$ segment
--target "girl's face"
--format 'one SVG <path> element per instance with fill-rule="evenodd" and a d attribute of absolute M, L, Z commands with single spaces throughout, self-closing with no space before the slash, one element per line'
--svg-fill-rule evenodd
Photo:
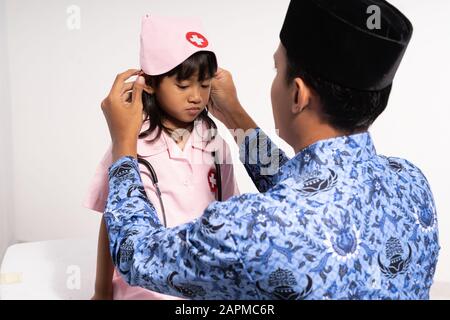
<path fill-rule="evenodd" d="M 171 117 L 175 120 L 185 124 L 190 124 L 198 117 L 205 108 L 209 100 L 211 87 L 211 79 L 207 79 L 203 81 L 198 81 L 198 74 L 194 74 L 187 80 L 178 81 L 176 75 L 169 77 L 164 77 L 158 88 L 155 91 L 156 97 L 162 109 Z"/>

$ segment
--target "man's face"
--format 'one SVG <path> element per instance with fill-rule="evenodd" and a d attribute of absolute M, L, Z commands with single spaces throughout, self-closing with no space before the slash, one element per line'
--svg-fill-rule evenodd
<path fill-rule="evenodd" d="M 275 123 L 275 127 L 279 130 L 279 135 L 282 139 L 287 140 L 288 126 L 289 126 L 292 115 L 290 111 L 293 99 L 291 86 L 288 85 L 286 79 L 286 70 L 287 64 L 286 51 L 281 42 L 274 55 L 274 60 L 276 72 L 276 75 L 273 81 L 271 92 L 271 96 L 273 113 Z"/>

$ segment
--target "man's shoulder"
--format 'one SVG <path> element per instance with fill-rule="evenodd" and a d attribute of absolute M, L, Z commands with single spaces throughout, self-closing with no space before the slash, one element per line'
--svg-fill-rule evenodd
<path fill-rule="evenodd" d="M 390 167 L 394 169 L 402 170 L 404 169 L 409 170 L 414 172 L 418 172 L 422 173 L 418 166 L 417 166 L 408 160 L 403 158 L 391 156 L 379 156 L 387 160 Z"/>
<path fill-rule="evenodd" d="M 413 181 L 428 185 L 428 181 L 424 173 L 418 166 L 414 164 L 410 161 L 403 158 L 395 157 L 390 157 L 380 156 L 386 159 L 388 163 L 390 169 L 397 173 L 401 173 L 406 174 L 413 179 Z"/>

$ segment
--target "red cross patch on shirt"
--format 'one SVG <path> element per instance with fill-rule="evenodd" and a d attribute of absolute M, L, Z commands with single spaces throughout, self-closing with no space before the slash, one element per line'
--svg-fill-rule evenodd
<path fill-rule="evenodd" d="M 211 169 L 208 174 L 207 178 L 208 184 L 210 188 L 211 192 L 216 192 L 217 190 L 217 178 L 215 169 Z"/>
<path fill-rule="evenodd" d="M 197 32 L 189 32 L 186 34 L 186 38 L 190 43 L 199 48 L 203 48 L 207 47 L 209 43 L 207 39 L 201 34 Z"/>

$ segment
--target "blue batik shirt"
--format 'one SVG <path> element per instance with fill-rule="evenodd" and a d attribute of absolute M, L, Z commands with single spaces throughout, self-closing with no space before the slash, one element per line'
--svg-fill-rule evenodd
<path fill-rule="evenodd" d="M 145 194 L 136 159 L 123 157 L 110 168 L 110 189 L 105 215 L 113 261 L 122 276 L 129 284 L 168 294 L 194 299 L 428 299 L 439 251 L 436 211 L 429 184 L 419 169 L 406 160 L 377 155 L 369 133 L 340 137 L 318 142 L 308 147 L 289 160 L 258 128 L 241 145 L 241 160 L 261 193 L 236 196 L 225 202 L 213 202 L 204 212 L 203 216 L 190 223 L 170 229 L 163 227 L 152 204 Z"/>

